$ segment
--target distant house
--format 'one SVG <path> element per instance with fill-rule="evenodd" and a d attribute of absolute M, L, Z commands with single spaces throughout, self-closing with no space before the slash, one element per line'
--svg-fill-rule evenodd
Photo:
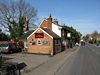
<path fill-rule="evenodd" d="M 100 40 L 100 34 L 98 34 L 97 39 L 99 42 Z"/>

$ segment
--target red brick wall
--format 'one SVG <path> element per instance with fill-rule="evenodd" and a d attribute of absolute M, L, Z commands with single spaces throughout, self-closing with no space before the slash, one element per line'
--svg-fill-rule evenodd
<path fill-rule="evenodd" d="M 44 37 L 45 38 L 35 38 L 35 34 L 34 34 L 26 40 L 29 42 L 32 41 L 32 40 L 37 42 L 37 40 L 41 40 L 41 42 L 44 41 L 50 41 L 50 46 L 40 45 L 29 45 L 28 43 L 28 53 L 34 53 L 47 54 L 51 54 L 51 53 L 53 50 L 53 39 L 48 36 L 48 35 L 44 33 Z M 35 32 L 37 33 L 43 33 L 41 30 L 39 31 Z"/>
<path fill-rule="evenodd" d="M 41 28 L 45 28 L 46 27 L 51 30 L 52 30 L 52 18 L 46 18 L 48 19 L 44 20 L 40 26 Z"/>

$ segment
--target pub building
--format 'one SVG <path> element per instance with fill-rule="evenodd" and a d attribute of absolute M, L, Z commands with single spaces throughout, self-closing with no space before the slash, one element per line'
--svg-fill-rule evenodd
<path fill-rule="evenodd" d="M 40 24 L 39 28 L 38 28 L 30 34 L 27 38 L 27 52 L 30 53 L 44 54 L 48 54 L 53 55 L 59 52 L 61 52 L 62 43 L 61 42 L 61 28 L 60 30 L 61 26 L 54 24 L 52 21 L 51 14 L 48 18 L 43 20 Z"/>

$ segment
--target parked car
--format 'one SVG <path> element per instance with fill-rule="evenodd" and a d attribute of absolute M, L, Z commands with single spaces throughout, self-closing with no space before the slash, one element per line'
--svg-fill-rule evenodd
<path fill-rule="evenodd" d="M 95 44 L 98 46 L 100 46 L 100 43 Z"/>
<path fill-rule="evenodd" d="M 4 44 L 0 44 L 0 51 L 3 53 L 12 53 L 17 52 L 21 52 L 21 50 L 20 46 L 19 46 L 15 43 L 2 43 Z"/>

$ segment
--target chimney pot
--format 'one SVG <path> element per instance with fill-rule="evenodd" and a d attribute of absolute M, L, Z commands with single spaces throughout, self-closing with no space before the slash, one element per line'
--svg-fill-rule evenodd
<path fill-rule="evenodd" d="M 58 22 L 57 18 L 55 19 L 54 19 L 53 23 L 56 24 L 58 24 Z"/>

